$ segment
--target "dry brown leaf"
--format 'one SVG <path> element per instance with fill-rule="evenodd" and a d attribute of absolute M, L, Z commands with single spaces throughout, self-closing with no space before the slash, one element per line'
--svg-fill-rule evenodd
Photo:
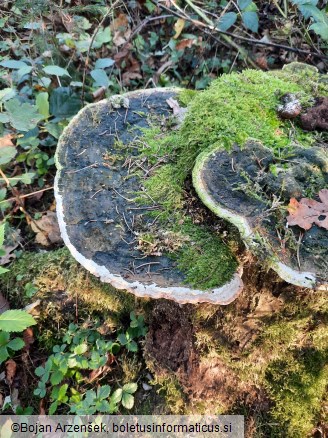
<path fill-rule="evenodd" d="M 186 48 L 191 48 L 195 41 L 195 39 L 184 39 L 177 43 L 176 48 L 178 50 L 184 50 Z"/>
<path fill-rule="evenodd" d="M 130 80 L 138 79 L 142 79 L 142 75 L 141 74 L 136 72 L 132 72 L 128 71 L 128 72 L 123 73 L 122 78 L 123 85 L 128 85 L 130 84 Z"/>
<path fill-rule="evenodd" d="M 166 100 L 167 103 L 173 111 L 173 115 L 176 116 L 180 124 L 183 120 L 187 110 L 187 108 L 180 107 L 178 101 L 172 98 L 170 98 Z"/>
<path fill-rule="evenodd" d="M 175 35 L 172 37 L 175 39 L 177 39 L 180 35 L 185 25 L 185 20 L 180 18 L 179 18 L 174 25 Z"/>
<path fill-rule="evenodd" d="M 0 148 L 3 147 L 14 146 L 12 139 L 15 137 L 11 134 L 8 134 L 0 138 Z"/>
<path fill-rule="evenodd" d="M 303 198 L 298 202 L 295 198 L 291 198 L 288 208 L 289 216 L 287 216 L 287 221 L 290 226 L 297 225 L 305 230 L 309 230 L 313 224 L 315 224 L 320 227 L 328 230 L 328 189 L 321 189 L 318 194 L 321 202 L 316 201 L 312 199 L 307 198 Z"/>
<path fill-rule="evenodd" d="M 108 373 L 111 369 L 111 367 L 107 365 L 105 365 L 93 371 L 91 371 L 91 373 L 89 375 L 88 383 L 91 383 L 100 377 Z"/>
<path fill-rule="evenodd" d="M 31 227 L 33 231 L 37 233 L 36 236 L 36 242 L 44 246 L 48 246 L 54 243 L 59 243 L 63 241 L 61 237 L 57 219 L 56 213 L 51 211 L 47 211 L 47 212 L 42 218 L 31 223 Z"/>
<path fill-rule="evenodd" d="M 15 377 L 16 373 L 17 366 L 16 362 L 12 359 L 8 359 L 5 364 L 6 372 L 6 380 L 8 385 L 11 386 Z"/>
<path fill-rule="evenodd" d="M 262 69 L 264 70 L 268 70 L 268 64 L 266 56 L 262 55 L 262 56 L 260 55 L 256 57 L 255 61 L 258 66 Z"/>
<path fill-rule="evenodd" d="M 3 296 L 1 292 L 0 293 L 0 314 L 4 313 L 7 310 L 9 310 L 9 304 L 5 297 Z"/>
<path fill-rule="evenodd" d="M 117 18 L 114 19 L 110 26 L 111 31 L 121 30 L 128 27 L 129 25 L 128 17 L 124 13 L 120 13 Z"/>
<path fill-rule="evenodd" d="M 32 345 L 33 344 L 35 340 L 34 338 L 33 329 L 30 327 L 25 330 L 24 329 L 23 335 L 23 339 L 25 343 L 25 349 L 28 350 L 30 349 L 30 345 Z"/>
<path fill-rule="evenodd" d="M 46 411 L 45 400 L 43 397 L 40 401 L 39 406 L 39 415 L 46 415 Z"/>

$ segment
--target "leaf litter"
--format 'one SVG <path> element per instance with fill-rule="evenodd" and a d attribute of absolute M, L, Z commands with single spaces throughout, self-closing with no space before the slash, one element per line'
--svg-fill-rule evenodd
<path fill-rule="evenodd" d="M 287 209 L 288 209 L 289 214 L 287 218 L 288 225 L 292 226 L 297 225 L 305 230 L 309 230 L 314 224 L 324 229 L 328 230 L 328 189 L 321 189 L 318 194 L 321 202 L 311 199 L 307 198 L 303 198 L 299 201 L 296 200 L 296 198 L 291 198 Z"/>

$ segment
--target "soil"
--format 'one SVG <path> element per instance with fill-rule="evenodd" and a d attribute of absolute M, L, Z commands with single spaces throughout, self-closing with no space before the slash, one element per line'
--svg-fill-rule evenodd
<path fill-rule="evenodd" d="M 206 400 L 207 405 L 212 401 L 217 406 L 223 406 L 227 409 L 232 409 L 234 405 L 242 404 L 249 407 L 256 405 L 267 411 L 269 407 L 269 401 L 264 391 L 250 382 L 246 383 L 241 381 L 236 373 L 216 355 L 204 358 L 195 345 L 195 333 L 197 329 L 191 320 L 195 307 L 188 305 L 180 306 L 174 303 L 161 300 L 154 304 L 149 323 L 149 331 L 146 338 L 145 350 L 146 356 L 154 362 L 157 375 L 173 372 L 177 377 L 180 384 L 189 401 L 191 407 L 199 402 Z M 268 303 L 264 303 L 264 312 L 271 314 L 279 308 L 280 299 L 270 296 L 272 307 L 268 310 Z M 246 314 L 251 306 L 249 294 L 243 299 L 238 299 L 238 305 L 243 307 Z M 237 347 L 239 354 L 242 350 L 242 341 Z M 247 317 L 240 317 L 244 324 L 244 331 Z M 254 331 L 255 325 L 248 331 L 247 335 Z M 234 340 L 229 339 L 232 345 L 237 345 Z M 226 336 L 222 341 L 224 343 L 228 337 Z M 259 312 L 259 306 L 256 306 L 256 311 Z M 244 332 L 240 337 L 246 336 Z M 235 322 L 238 324 L 238 317 Z M 218 308 L 219 313 L 222 308 Z M 248 301 L 247 305 L 244 300 Z"/>
<path fill-rule="evenodd" d="M 314 106 L 308 109 L 306 113 L 301 115 L 301 124 L 302 128 L 309 131 L 318 130 L 328 130 L 328 97 L 322 97 L 317 100 Z"/>

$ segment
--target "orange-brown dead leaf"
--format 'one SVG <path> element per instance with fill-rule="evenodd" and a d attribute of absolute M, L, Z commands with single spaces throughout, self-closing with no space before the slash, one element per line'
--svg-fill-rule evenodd
<path fill-rule="evenodd" d="M 33 344 L 35 339 L 34 338 L 33 329 L 30 327 L 25 330 L 24 329 L 23 335 L 23 339 L 25 343 L 25 349 L 28 350 L 30 349 L 30 345 L 32 345 Z"/>
<path fill-rule="evenodd" d="M 303 198 L 298 202 L 295 198 L 291 198 L 288 208 L 289 216 L 287 216 L 287 221 L 290 226 L 297 225 L 305 230 L 309 230 L 312 226 L 314 224 L 324 229 L 328 230 L 328 189 L 321 189 L 318 194 L 321 202 L 316 201 L 312 199 L 307 198 Z"/>
<path fill-rule="evenodd" d="M 8 359 L 5 364 L 6 372 L 6 380 L 9 386 L 11 386 L 15 377 L 16 373 L 17 366 L 16 362 L 12 359 Z"/>
<path fill-rule="evenodd" d="M 14 146 L 12 139 L 15 137 L 11 134 L 8 134 L 0 138 L 0 148 L 3 147 Z"/>
<path fill-rule="evenodd" d="M 37 233 L 36 236 L 36 242 L 42 244 L 40 245 L 48 246 L 53 243 L 60 243 L 62 240 L 58 224 L 56 213 L 49 210 L 45 215 L 43 215 L 41 219 L 35 221 L 30 224 L 33 231 Z"/>
<path fill-rule="evenodd" d="M 191 48 L 195 41 L 195 39 L 184 39 L 177 43 L 176 48 L 178 50 L 184 50 L 186 48 Z"/>
<path fill-rule="evenodd" d="M 5 297 L 3 296 L 1 292 L 0 293 L 0 314 L 4 313 L 7 310 L 9 310 L 9 304 Z"/>
<path fill-rule="evenodd" d="M 43 397 L 40 401 L 39 406 L 39 414 L 42 415 L 46 415 L 45 399 Z"/>

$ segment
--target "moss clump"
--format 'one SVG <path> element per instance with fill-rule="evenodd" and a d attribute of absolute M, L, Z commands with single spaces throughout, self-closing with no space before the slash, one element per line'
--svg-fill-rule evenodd
<path fill-rule="evenodd" d="M 277 360 L 271 363 L 268 368 L 266 373 L 266 377 L 270 394 L 275 401 L 275 405 L 272 411 L 272 416 L 280 421 L 282 425 L 287 426 L 288 434 L 286 435 L 301 438 L 311 432 L 311 425 L 313 425 L 315 417 L 320 409 L 321 402 L 326 390 L 328 378 L 328 350 L 323 352 L 312 348 L 305 348 L 297 351 L 285 358 Z"/>
<path fill-rule="evenodd" d="M 92 276 L 74 260 L 67 249 L 63 248 L 55 251 L 40 253 L 24 253 L 23 256 L 11 264 L 10 271 L 0 277 L 0 282 L 1 290 L 7 291 L 8 299 L 18 307 L 22 307 L 30 302 L 30 298 L 24 295 L 24 285 L 30 282 L 33 283 L 38 290 L 33 299 L 46 299 L 50 291 L 52 296 L 55 292 L 61 292 L 71 297 L 78 297 L 80 302 L 80 310 L 85 306 L 90 311 L 101 314 L 109 318 L 114 318 L 117 322 L 122 316 L 127 315 L 135 308 L 135 298 L 130 294 L 115 289 L 111 286 L 103 283 L 96 277 Z"/>
<path fill-rule="evenodd" d="M 187 282 L 195 287 L 215 288 L 218 285 L 226 284 L 231 278 L 231 273 L 236 271 L 238 265 L 236 259 L 218 236 L 212 233 L 209 229 L 203 228 L 186 221 L 181 228 L 184 235 L 188 235 L 191 242 L 179 253 L 177 260 L 178 266 L 181 271 L 185 273 Z"/>

